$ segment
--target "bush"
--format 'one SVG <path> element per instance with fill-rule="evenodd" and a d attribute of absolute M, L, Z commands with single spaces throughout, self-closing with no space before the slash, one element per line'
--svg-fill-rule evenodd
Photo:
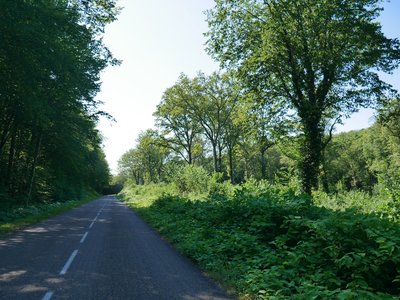
<path fill-rule="evenodd" d="M 304 205 L 307 199 L 290 189 L 280 189 L 262 182 L 257 184 L 249 183 L 235 189 L 233 193 L 228 193 L 223 199 L 210 197 L 202 201 L 193 201 L 178 196 L 164 195 L 156 200 L 151 206 L 138 209 L 139 213 L 149 221 L 181 251 L 198 263 L 207 271 L 227 284 L 233 286 L 242 295 L 260 299 L 397 299 L 400 295 L 400 228 L 398 224 L 373 213 L 361 213 L 356 209 L 330 210 L 323 207 Z"/>
<path fill-rule="evenodd" d="M 343 211 L 350 208 L 356 209 L 358 211 L 364 213 L 387 213 L 389 208 L 390 198 L 386 193 L 386 195 L 382 193 L 376 194 L 371 194 L 361 191 L 354 190 L 347 192 L 341 192 L 331 195 L 329 195 L 321 191 L 317 191 L 313 193 L 313 200 L 316 205 L 334 210 L 338 210 Z"/>
<path fill-rule="evenodd" d="M 33 224 L 50 217 L 56 215 L 83 204 L 94 199 L 94 198 L 98 196 L 97 194 L 91 193 L 79 200 L 72 200 L 61 202 L 49 202 L 39 203 L 32 205 L 20 207 L 15 207 L 0 211 L 0 236 L 7 234 L 13 231 L 28 225 Z"/>
<path fill-rule="evenodd" d="M 123 189 L 118 193 L 118 197 L 122 200 L 131 202 L 138 206 L 147 206 L 154 202 L 156 199 L 164 194 L 177 194 L 176 188 L 172 184 L 160 183 L 154 183 L 143 185 L 138 185 L 131 180 L 127 180 L 124 185 Z"/>
<path fill-rule="evenodd" d="M 171 180 L 176 187 L 179 192 L 183 194 L 203 194 L 207 193 L 209 184 L 209 176 L 207 172 L 204 168 L 200 166 L 190 165 L 186 165 L 177 169 L 172 176 Z"/>

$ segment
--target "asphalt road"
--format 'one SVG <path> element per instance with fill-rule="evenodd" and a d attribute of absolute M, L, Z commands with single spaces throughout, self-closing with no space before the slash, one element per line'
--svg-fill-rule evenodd
<path fill-rule="evenodd" d="M 133 212 L 113 196 L 106 196 L 61 215 L 25 229 L 6 239 L 0 240 L 0 299 L 75 299 L 145 299 L 231 299 L 217 285 L 204 275 L 188 260 L 178 253 Z"/>

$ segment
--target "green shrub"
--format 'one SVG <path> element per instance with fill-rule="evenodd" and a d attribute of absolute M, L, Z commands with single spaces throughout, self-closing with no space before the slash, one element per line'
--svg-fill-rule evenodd
<path fill-rule="evenodd" d="M 152 183 L 144 185 L 139 185 L 135 184 L 133 180 L 127 180 L 124 185 L 123 190 L 117 195 L 120 199 L 125 201 L 135 203 L 135 205 L 143 206 L 147 206 L 151 204 L 156 199 L 164 194 L 176 194 L 177 192 L 175 186 L 171 184 L 161 183 Z"/>
<path fill-rule="evenodd" d="M 208 197 L 213 199 L 216 200 L 221 200 L 226 199 L 231 196 L 234 192 L 236 188 L 237 187 L 233 185 L 228 181 L 224 181 L 223 178 L 223 173 L 218 172 L 214 172 L 210 178 L 209 185 L 208 193 Z"/>
<path fill-rule="evenodd" d="M 194 165 L 186 165 L 177 169 L 173 175 L 171 180 L 175 185 L 178 191 L 183 194 L 203 194 L 207 193 L 209 184 L 209 176 L 207 172 L 203 167 Z"/>
<path fill-rule="evenodd" d="M 79 200 L 73 200 L 61 202 L 57 202 L 39 203 L 32 205 L 21 207 L 17 207 L 5 209 L 0 211 L 0 236 L 10 233 L 10 232 L 31 224 L 33 224 L 50 217 L 61 213 L 90 201 L 99 196 L 98 194 L 92 193 L 88 193 L 86 196 Z"/>
<path fill-rule="evenodd" d="M 234 287 L 239 294 L 256 299 L 397 299 L 400 295 L 400 228 L 399 224 L 374 213 L 361 213 L 358 208 L 333 210 L 322 207 L 304 205 L 308 201 L 291 188 L 283 189 L 262 182 L 246 184 L 238 187 L 223 197 L 210 197 L 202 201 L 194 201 L 179 196 L 163 195 L 148 207 L 137 208 L 138 212 L 151 223 L 180 250 L 195 261 L 211 274 L 226 284 Z M 354 205 L 363 200 L 361 194 L 354 194 L 349 196 Z M 345 199 L 345 195 L 336 205 L 339 209 L 341 201 Z M 333 207 L 335 199 L 330 201 Z"/>

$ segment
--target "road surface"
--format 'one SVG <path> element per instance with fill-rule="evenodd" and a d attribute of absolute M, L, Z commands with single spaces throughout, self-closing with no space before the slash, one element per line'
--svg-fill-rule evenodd
<path fill-rule="evenodd" d="M 178 253 L 133 212 L 113 196 L 105 196 L 71 211 L 25 229 L 6 239 L 0 240 L 0 299 L 41 299 L 45 300 L 56 299 L 114 299 L 142 299 L 146 300 L 157 299 L 231 299 L 208 278 L 201 273 L 192 263 Z"/>

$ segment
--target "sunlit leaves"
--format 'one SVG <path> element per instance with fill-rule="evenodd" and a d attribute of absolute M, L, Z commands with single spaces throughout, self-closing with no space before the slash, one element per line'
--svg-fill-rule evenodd
<path fill-rule="evenodd" d="M 392 92 L 389 85 L 381 81 L 375 70 L 389 72 L 399 65 L 400 53 L 400 44 L 398 40 L 386 38 L 381 31 L 381 27 L 375 20 L 381 10 L 379 5 L 381 1 L 375 0 L 355 1 L 279 0 L 257 1 L 259 0 L 233 1 L 218 0 L 214 8 L 208 12 L 208 20 L 210 28 L 208 34 L 208 51 L 226 67 L 238 70 L 241 78 L 248 88 L 261 94 L 264 101 L 271 103 L 282 103 L 298 115 L 304 136 L 302 150 L 303 158 L 301 168 L 304 192 L 310 193 L 311 189 L 317 187 L 317 180 L 324 143 L 324 131 L 329 120 L 352 113 L 360 108 L 373 105 L 385 95 Z"/>

